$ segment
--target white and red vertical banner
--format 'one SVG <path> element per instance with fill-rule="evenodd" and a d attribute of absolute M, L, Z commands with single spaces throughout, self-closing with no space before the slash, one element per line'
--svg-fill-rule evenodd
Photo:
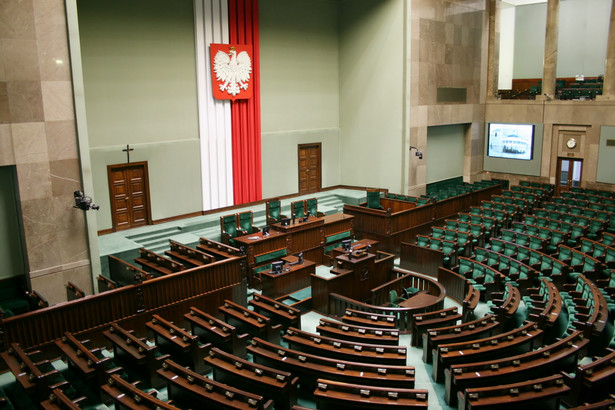
<path fill-rule="evenodd" d="M 199 118 L 199 129 L 201 145 L 203 208 L 207 210 L 260 200 L 262 196 L 259 51 L 258 22 L 258 0 L 195 0 L 195 24 Z"/>
<path fill-rule="evenodd" d="M 228 0 L 229 18 L 229 43 L 252 45 L 252 75 L 253 97 L 249 99 L 235 100 L 231 105 L 232 130 L 233 134 L 233 172 L 234 178 L 233 191 L 235 204 L 240 204 L 255 201 L 262 199 L 261 137 L 259 50 L 259 27 L 258 0 Z"/>

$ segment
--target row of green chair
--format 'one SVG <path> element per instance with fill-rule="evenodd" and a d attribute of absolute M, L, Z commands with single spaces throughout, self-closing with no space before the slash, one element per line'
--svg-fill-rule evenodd
<path fill-rule="evenodd" d="M 603 221 L 608 221 L 611 216 L 611 212 L 609 211 L 594 209 L 592 208 L 582 207 L 570 204 L 565 204 L 553 202 L 547 202 L 543 204 L 543 208 L 548 210 L 552 210 L 561 212 L 568 213 L 575 215 L 582 215 L 591 218 L 599 219 Z"/>
<path fill-rule="evenodd" d="M 559 220 L 570 223 L 574 223 L 582 226 L 586 226 L 588 229 L 586 236 L 591 239 L 595 240 L 600 237 L 600 236 L 606 227 L 606 223 L 602 220 L 581 215 L 576 215 L 556 210 L 549 210 L 542 208 L 534 210 L 534 215 L 551 219 Z"/>
<path fill-rule="evenodd" d="M 564 290 L 560 290 L 560 294 L 569 314 L 569 323 L 571 327 L 580 330 L 592 329 L 592 333 L 600 334 L 605 329 L 609 314 L 609 310 L 615 311 L 615 304 L 609 305 L 604 295 L 594 283 L 583 275 L 579 275 L 576 279 L 575 283 L 564 285 Z"/>
<path fill-rule="evenodd" d="M 509 207 L 507 210 L 510 214 L 516 217 L 520 217 L 522 214 L 530 212 L 532 210 L 532 206 L 528 200 L 521 198 L 509 197 L 498 195 L 493 195 L 490 202 L 498 204 L 503 204 L 517 207 L 515 212 L 510 211 L 514 208 Z"/>
<path fill-rule="evenodd" d="M 474 238 L 471 233 L 455 230 L 433 226 L 432 229 L 431 237 L 438 239 L 441 239 L 449 241 L 456 242 L 458 246 L 458 250 L 459 254 L 469 256 L 471 253 Z"/>
<path fill-rule="evenodd" d="M 512 198 L 522 199 L 527 201 L 530 209 L 537 206 L 542 202 L 543 198 L 539 195 L 534 193 L 526 192 L 511 190 L 502 191 L 502 196 Z"/>
<path fill-rule="evenodd" d="M 549 340 L 563 336 L 568 327 L 568 320 L 567 313 L 562 310 L 562 299 L 557 286 L 546 277 L 540 278 L 538 286 L 527 289 L 527 294 L 521 298 L 527 308 L 529 320 L 534 320 L 544 326 L 547 331 L 545 338 Z"/>
<path fill-rule="evenodd" d="M 520 211 L 517 205 L 513 204 L 508 204 L 503 202 L 491 201 L 481 201 L 481 207 L 483 208 L 497 210 L 506 212 L 508 216 L 506 220 L 519 220 Z"/>
<path fill-rule="evenodd" d="M 508 255 L 499 253 L 489 249 L 478 247 L 474 249 L 474 259 L 486 265 L 493 267 L 506 276 L 508 280 L 514 282 L 515 285 L 524 290 L 532 284 L 534 279 L 538 278 L 539 272 L 530 266 Z"/>
<path fill-rule="evenodd" d="M 558 230 L 540 226 L 528 224 L 524 224 L 525 229 L 525 233 L 539 237 L 545 241 L 544 246 L 544 252 L 551 254 L 557 252 L 557 247 L 561 244 L 565 244 L 568 240 L 569 235 L 565 232 Z"/>
<path fill-rule="evenodd" d="M 229 245 L 234 246 L 234 238 L 245 235 L 251 234 L 255 232 L 259 232 L 260 228 L 253 226 L 253 211 L 244 211 L 246 212 L 237 213 L 220 217 L 221 231 L 221 238 L 223 243 Z"/>
<path fill-rule="evenodd" d="M 615 268 L 615 247 L 608 246 L 600 242 L 594 241 L 587 238 L 581 238 L 580 243 L 580 251 L 597 259 L 603 263 L 609 268 Z"/>
<path fill-rule="evenodd" d="M 555 258 L 539 250 L 532 249 L 512 242 L 508 242 L 497 238 L 491 238 L 488 249 L 505 255 L 524 263 L 538 271 L 540 275 L 548 278 L 554 282 L 562 285 L 566 280 L 570 268 L 566 263 Z"/>
<path fill-rule="evenodd" d="M 491 292 L 501 291 L 506 278 L 500 272 L 493 268 L 470 258 L 463 257 L 459 257 L 458 265 L 456 268 L 457 272 L 469 280 L 473 287 L 481 293 L 481 298 L 487 300 Z"/>
<path fill-rule="evenodd" d="M 606 267 L 597 259 L 580 251 L 580 250 L 563 245 L 559 245 L 557 254 L 553 256 L 556 257 L 567 264 L 572 269 L 568 276 L 575 277 L 582 274 L 593 280 L 601 278 L 602 274 Z"/>
<path fill-rule="evenodd" d="M 572 194 L 579 195 L 577 194 L 586 195 L 594 195 L 607 198 L 615 198 L 615 193 L 612 191 L 592 189 L 577 187 L 572 187 L 568 192 Z"/>
<path fill-rule="evenodd" d="M 561 231 L 568 233 L 567 245 L 575 247 L 582 238 L 586 236 L 588 232 L 588 227 L 568 222 L 541 217 L 533 215 L 524 215 L 523 223 L 533 225 L 539 226 Z"/>
<path fill-rule="evenodd" d="M 543 250 L 545 246 L 545 239 L 530 234 L 525 232 L 519 232 L 514 230 L 508 229 L 502 229 L 501 232 L 500 238 L 505 241 L 528 247 L 528 248 L 538 250 Z"/>
<path fill-rule="evenodd" d="M 615 247 L 615 233 L 604 231 L 601 236 L 600 242 L 608 246 L 612 246 Z"/>
<path fill-rule="evenodd" d="M 418 234 L 416 237 L 417 242 L 415 243 L 419 246 L 431 249 L 441 251 L 443 254 L 443 267 L 451 267 L 457 265 L 458 250 L 458 246 L 456 242 L 442 239 L 439 239 L 428 236 Z"/>
<path fill-rule="evenodd" d="M 482 224 L 478 224 L 470 222 L 465 222 L 458 219 L 445 219 L 445 227 L 448 229 L 455 230 L 468 233 L 472 235 L 474 245 L 479 246 L 484 246 L 486 234 L 485 228 Z"/>
<path fill-rule="evenodd" d="M 510 191 L 518 191 L 527 193 L 531 193 L 536 195 L 542 200 L 546 199 L 551 196 L 553 192 L 553 188 L 540 187 L 529 186 L 519 185 L 515 185 L 510 187 Z"/>
<path fill-rule="evenodd" d="M 519 184 L 520 186 L 525 187 L 541 188 L 546 190 L 550 196 L 555 190 L 555 186 L 554 184 L 544 183 L 532 181 L 520 181 Z"/>
<path fill-rule="evenodd" d="M 477 216 L 489 218 L 493 220 L 494 224 L 491 226 L 489 226 L 493 233 L 501 228 L 504 228 L 508 226 L 510 222 L 510 216 L 507 211 L 503 210 L 483 207 L 477 206 L 471 206 L 469 214 Z M 465 221 L 465 220 L 461 218 L 467 218 L 460 213 L 458 219 Z M 486 226 L 489 225 L 488 221 L 487 223 L 482 224 Z"/>

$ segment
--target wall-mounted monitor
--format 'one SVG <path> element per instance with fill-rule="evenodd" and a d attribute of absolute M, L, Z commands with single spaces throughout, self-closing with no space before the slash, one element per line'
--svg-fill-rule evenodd
<path fill-rule="evenodd" d="M 504 158 L 522 160 L 532 160 L 534 148 L 534 124 L 498 123 L 489 123 L 488 128 L 488 136 L 487 157 Z"/>

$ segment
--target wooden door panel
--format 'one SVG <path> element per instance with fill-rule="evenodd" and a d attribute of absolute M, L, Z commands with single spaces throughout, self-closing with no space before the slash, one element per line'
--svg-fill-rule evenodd
<path fill-rule="evenodd" d="M 299 146 L 298 155 L 298 161 L 299 193 L 302 194 L 317 192 L 321 189 L 321 143 L 316 144 L 307 144 Z"/>
<path fill-rule="evenodd" d="M 112 199 L 112 208 L 113 230 L 119 230 L 133 228 L 151 223 L 151 217 L 149 209 L 149 203 L 147 169 L 147 161 L 138 163 L 113 165 L 108 166 L 108 170 L 110 190 L 110 195 Z"/>

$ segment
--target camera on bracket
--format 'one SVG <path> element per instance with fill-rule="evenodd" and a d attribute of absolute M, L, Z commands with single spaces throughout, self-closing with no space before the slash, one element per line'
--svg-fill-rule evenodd
<path fill-rule="evenodd" d="M 95 210 L 99 210 L 99 206 L 93 203 L 91 198 L 84 195 L 82 191 L 74 191 L 74 195 L 75 203 L 74 208 L 77 208 L 86 211 L 91 209 Z"/>

